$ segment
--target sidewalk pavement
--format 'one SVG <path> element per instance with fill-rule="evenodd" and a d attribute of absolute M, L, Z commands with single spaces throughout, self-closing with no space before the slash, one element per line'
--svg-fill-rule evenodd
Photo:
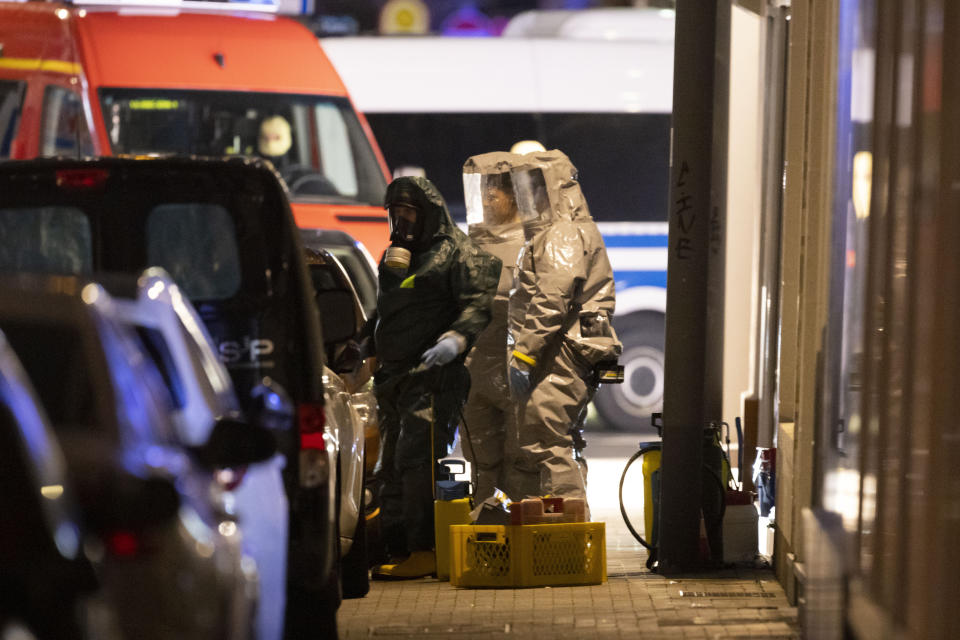
<path fill-rule="evenodd" d="M 607 539 L 608 581 L 602 585 L 519 589 L 462 589 L 432 578 L 397 582 L 373 582 L 366 598 L 343 601 L 338 617 L 340 638 L 454 638 L 472 640 L 563 638 L 577 639 L 638 638 L 698 638 L 721 639 L 752 638 L 800 638 L 796 607 L 791 607 L 770 568 L 740 565 L 713 572 L 668 579 L 645 569 L 646 551 L 625 528 L 619 509 L 618 482 L 626 460 L 635 449 L 634 437 L 594 434 L 589 452 L 590 480 L 588 495 L 594 520 L 606 522 Z"/>

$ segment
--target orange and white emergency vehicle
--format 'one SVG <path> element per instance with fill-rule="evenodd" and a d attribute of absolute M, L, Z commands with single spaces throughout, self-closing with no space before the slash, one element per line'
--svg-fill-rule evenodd
<path fill-rule="evenodd" d="M 163 7 L 149 0 L 96 2 L 81 3 L 31 2 L 0 2 L 0 158 L 24 159 L 41 156 L 136 155 L 261 155 L 270 159 L 289 185 L 296 222 L 300 227 L 338 229 L 348 232 L 378 258 L 388 243 L 388 224 L 382 201 L 389 174 L 366 120 L 354 108 L 344 85 L 312 32 L 294 20 L 272 14 L 268 4 L 165 0 Z"/>

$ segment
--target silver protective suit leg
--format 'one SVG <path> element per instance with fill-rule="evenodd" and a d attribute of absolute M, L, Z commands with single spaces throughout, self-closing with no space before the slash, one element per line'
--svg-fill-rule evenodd
<path fill-rule="evenodd" d="M 518 433 L 520 456 L 510 472 L 523 494 L 515 499 L 548 495 L 560 497 L 574 497 L 586 499 L 586 480 L 574 455 L 573 440 L 569 432 L 571 425 L 576 424 L 589 398 L 589 390 L 586 381 L 589 371 L 575 360 L 572 351 L 564 344 L 532 391 L 528 400 L 519 410 L 521 417 Z"/>
<path fill-rule="evenodd" d="M 474 484 L 474 502 L 478 505 L 493 495 L 497 488 L 512 498 L 517 488 L 510 485 L 505 470 L 514 464 L 519 454 L 519 447 L 516 432 L 516 410 L 508 395 L 489 388 L 478 381 L 472 388 L 468 401 L 464 409 L 464 420 L 467 427 L 461 432 L 463 453 L 471 464 Z"/>

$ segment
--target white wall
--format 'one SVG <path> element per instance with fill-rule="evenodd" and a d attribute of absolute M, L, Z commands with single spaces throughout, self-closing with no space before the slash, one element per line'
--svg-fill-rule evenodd
<path fill-rule="evenodd" d="M 733 6 L 732 15 L 729 123 L 725 297 L 724 369 L 723 378 L 723 416 L 731 425 L 731 440 L 735 447 L 734 418 L 740 414 L 741 393 L 750 387 L 750 335 L 752 282 L 757 278 L 754 262 L 757 250 L 761 204 L 761 157 L 763 68 L 762 63 L 762 19 L 752 12 Z"/>

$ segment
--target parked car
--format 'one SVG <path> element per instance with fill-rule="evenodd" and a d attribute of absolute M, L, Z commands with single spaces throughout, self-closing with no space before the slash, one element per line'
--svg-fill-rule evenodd
<path fill-rule="evenodd" d="M 250 464 L 267 458 L 276 450 L 271 435 L 264 430 L 229 417 L 217 418 L 206 441 L 187 447 L 179 443 L 168 394 L 137 336 L 118 322 L 110 295 L 99 285 L 76 277 L 21 275 L 0 279 L 0 326 L 20 358 L 47 411 L 66 456 L 71 475 L 77 479 L 84 516 L 92 530 L 101 531 L 102 548 L 87 547 L 102 586 L 87 604 L 88 616 L 127 638 L 177 638 L 250 637 L 249 625 L 237 625 L 238 594 L 248 591 L 249 572 L 245 570 L 236 526 L 220 517 L 209 492 L 213 469 Z M 155 509 L 166 516 L 160 519 L 148 502 L 124 500 L 122 478 L 131 476 L 144 479 L 159 478 L 162 486 L 172 483 L 177 492 Z M 117 526 L 116 503 L 127 503 L 122 526 Z M 157 527 L 140 527 L 137 521 L 154 522 L 159 519 L 167 522 Z"/>
<path fill-rule="evenodd" d="M 364 322 L 375 314 L 378 285 L 377 264 L 362 244 L 343 231 L 326 229 L 301 229 L 300 233 L 307 249 L 319 252 L 328 251 L 347 274 L 362 308 L 362 316 L 357 314 L 357 333 L 362 327 Z M 378 458 L 380 439 L 376 401 L 369 378 L 373 370 L 374 362 L 370 358 L 355 376 L 363 381 L 363 394 L 355 391 L 360 388 L 355 381 L 351 397 L 355 408 L 364 423 L 365 443 L 365 478 L 364 507 L 366 515 L 367 560 L 370 565 L 379 564 L 386 560 L 380 544 L 380 526 L 378 493 L 374 476 L 374 468 Z M 342 276 L 333 268 L 334 281 L 341 282 L 335 286 L 346 289 Z M 322 281 L 314 277 L 315 288 Z"/>
<path fill-rule="evenodd" d="M 323 386 L 323 347 L 319 321 L 300 240 L 283 183 L 268 161 L 247 158 L 213 159 L 179 158 L 113 158 L 79 160 L 45 159 L 1 163 L 0 172 L 0 271 L 32 269 L 47 272 L 80 274 L 109 271 L 138 274 L 151 265 L 165 268 L 196 308 L 232 378 L 243 409 L 253 409 L 264 396 L 257 393 L 266 377 L 280 390 L 270 397 L 289 397 L 295 409 L 279 435 L 279 449 L 286 459 L 283 475 L 289 510 L 285 622 L 286 635 L 336 636 L 336 611 L 341 603 L 336 495 L 336 440 L 325 426 Z"/>
<path fill-rule="evenodd" d="M 355 339 L 367 320 L 358 295 L 345 268 L 333 254 L 325 249 L 314 250 L 307 248 L 305 253 L 324 330 L 324 345 L 328 364 L 324 378 L 328 423 L 340 442 L 340 502 L 341 570 L 342 589 L 345 597 L 361 597 L 369 591 L 368 526 L 377 534 L 379 520 L 373 492 L 367 486 L 373 479 L 373 469 L 379 450 L 379 431 L 377 417 L 377 403 L 372 388 L 372 359 L 362 359 Z"/>
<path fill-rule="evenodd" d="M 305 247 L 314 251 L 325 250 L 332 254 L 340 263 L 346 271 L 353 286 L 360 300 L 365 317 L 372 317 L 375 310 L 378 284 L 377 263 L 363 244 L 352 237 L 348 232 L 332 229 L 300 228 L 300 235 Z"/>
<path fill-rule="evenodd" d="M 0 331 L 0 509 L 7 515 L 0 530 L 0 638 L 14 637 L 13 628 L 40 638 L 78 638 L 84 635 L 81 609 L 84 598 L 99 587 L 92 568 L 83 552 L 83 530 L 73 485 L 68 478 L 63 454 L 30 382 L 4 335 Z"/>
<path fill-rule="evenodd" d="M 210 336 L 193 306 L 166 272 L 160 267 L 150 267 L 138 276 L 119 274 L 98 274 L 97 279 L 111 294 L 116 317 L 136 332 L 161 375 L 173 402 L 172 414 L 180 443 L 196 448 L 207 441 L 218 416 L 240 416 L 240 407 L 229 373 L 217 355 Z M 247 591 L 235 594 L 238 601 L 234 609 L 237 629 L 249 625 L 248 618 L 255 614 L 256 637 L 260 640 L 278 639 L 282 636 L 288 527 L 286 498 L 281 473 L 283 464 L 282 455 L 260 464 L 220 470 L 210 479 L 216 505 L 223 518 L 239 524 L 239 537 L 243 550 L 256 564 L 248 563 L 251 581 Z M 249 418 L 271 425 L 273 416 L 263 415 L 271 408 L 265 405 Z M 279 413 L 289 415 L 293 408 L 280 406 Z"/>

